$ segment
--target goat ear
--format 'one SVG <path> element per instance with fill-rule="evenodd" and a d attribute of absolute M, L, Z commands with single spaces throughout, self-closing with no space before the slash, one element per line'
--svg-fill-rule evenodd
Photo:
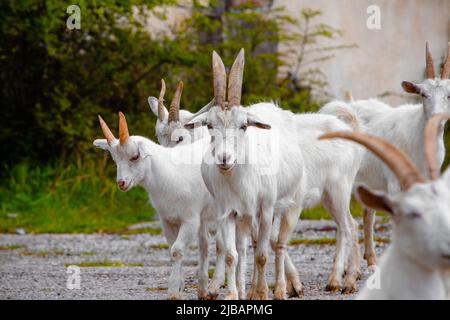
<path fill-rule="evenodd" d="M 382 211 L 391 214 L 393 214 L 392 202 L 386 194 L 382 192 L 376 192 L 360 184 L 357 188 L 356 196 L 361 203 L 368 207 L 378 211 Z"/>
<path fill-rule="evenodd" d="M 109 152 L 109 145 L 106 139 L 96 139 L 93 143 L 93 145 L 97 147 L 98 148 L 105 150 L 108 150 Z"/>
<path fill-rule="evenodd" d="M 250 126 L 254 126 L 258 128 L 265 129 L 271 129 L 271 127 L 270 125 L 265 123 L 260 120 L 258 116 L 255 115 L 250 113 L 247 113 L 247 125 Z"/>
<path fill-rule="evenodd" d="M 402 88 L 403 88 L 405 92 L 409 93 L 418 94 L 420 93 L 420 89 L 419 86 L 411 82 L 407 81 L 403 81 L 402 84 Z"/>
<path fill-rule="evenodd" d="M 195 117 L 190 121 L 184 125 L 184 128 L 189 129 L 193 129 L 200 126 L 204 126 L 206 125 L 207 113 L 203 113 Z"/>
<path fill-rule="evenodd" d="M 158 109 L 158 100 L 156 97 L 150 96 L 147 100 L 150 108 L 152 112 L 153 112 L 155 116 L 159 118 Z M 168 111 L 166 107 L 164 105 L 165 120 L 168 113 Z"/>

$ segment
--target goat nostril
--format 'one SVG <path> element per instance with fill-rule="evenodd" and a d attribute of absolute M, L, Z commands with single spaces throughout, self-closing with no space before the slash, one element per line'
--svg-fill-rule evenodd
<path fill-rule="evenodd" d="M 123 187 L 125 185 L 125 181 L 123 180 L 118 180 L 117 183 L 119 187 Z"/>

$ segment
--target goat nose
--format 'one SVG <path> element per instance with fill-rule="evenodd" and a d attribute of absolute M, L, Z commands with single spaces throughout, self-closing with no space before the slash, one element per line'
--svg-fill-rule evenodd
<path fill-rule="evenodd" d="M 123 180 L 118 180 L 117 183 L 120 188 L 124 187 L 125 183 L 125 181 Z"/>
<path fill-rule="evenodd" d="M 227 164 L 228 161 L 229 163 L 231 156 L 231 155 L 227 153 L 223 153 L 223 160 L 222 158 L 223 164 Z"/>

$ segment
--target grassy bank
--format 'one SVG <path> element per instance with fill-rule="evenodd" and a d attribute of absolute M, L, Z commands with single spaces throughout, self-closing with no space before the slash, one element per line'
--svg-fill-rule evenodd
<path fill-rule="evenodd" d="M 154 215 L 154 211 L 148 201 L 147 195 L 143 189 L 135 188 L 126 193 L 120 192 L 115 183 L 115 165 L 105 156 L 100 156 L 98 161 L 78 162 L 71 164 L 60 164 L 42 167 L 34 167 L 24 163 L 17 165 L 12 168 L 3 168 L 9 174 L 2 179 L 0 187 L 0 232 L 15 232 L 17 228 L 22 228 L 29 233 L 67 233 L 120 232 L 129 225 L 144 221 L 149 221 Z"/>
<path fill-rule="evenodd" d="M 110 158 L 105 155 L 100 155 L 98 159 L 85 162 L 80 161 L 69 164 L 58 164 L 51 166 L 32 166 L 26 163 L 19 164 L 11 168 L 4 168 L 4 173 L 8 173 L 6 177 L 1 180 L 0 189 L 0 232 L 11 233 L 22 227 L 28 233 L 92 233 L 97 232 L 114 233 L 123 232 L 127 226 L 137 223 L 151 220 L 155 215 L 154 209 L 150 205 L 145 191 L 141 188 L 135 188 L 126 193 L 120 192 L 115 183 L 115 166 Z M 302 212 L 302 219 L 330 219 L 329 214 L 321 207 Z M 355 215 L 359 215 L 360 207 L 353 201 L 352 211 Z"/>

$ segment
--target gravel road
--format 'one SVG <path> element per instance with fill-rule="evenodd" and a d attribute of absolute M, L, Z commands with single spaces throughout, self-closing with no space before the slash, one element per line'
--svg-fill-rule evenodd
<path fill-rule="evenodd" d="M 0 299 L 165 299 L 167 294 L 167 281 L 170 271 L 170 259 L 165 239 L 162 235 L 155 236 L 142 233 L 126 235 L 84 234 L 66 235 L 43 234 L 33 235 L 0 234 Z M 288 250 L 298 270 L 305 289 L 304 299 L 353 299 L 354 295 L 333 294 L 324 291 L 328 275 L 330 271 L 335 248 L 334 244 L 317 244 L 335 236 L 334 223 L 327 221 L 303 221 L 297 227 L 292 239 L 300 239 L 300 244 L 289 246 Z M 184 264 L 186 279 L 185 299 L 196 299 L 196 281 L 197 250 L 194 246 L 189 252 Z M 69 276 L 67 266 L 80 264 L 80 289 L 67 289 L 67 283 Z M 376 235 L 383 240 L 389 238 L 390 225 L 378 222 Z M 274 257 L 271 253 L 268 276 L 268 284 L 274 283 Z M 367 271 L 366 263 L 362 261 L 363 276 L 358 284 L 359 288 L 371 272 Z M 379 241 L 376 249 L 379 255 L 387 245 L 384 241 Z M 249 248 L 249 269 L 247 278 L 249 282 L 253 259 Z M 308 239 L 309 243 L 302 243 L 303 239 Z M 214 262 L 212 256 L 211 269 Z"/>

